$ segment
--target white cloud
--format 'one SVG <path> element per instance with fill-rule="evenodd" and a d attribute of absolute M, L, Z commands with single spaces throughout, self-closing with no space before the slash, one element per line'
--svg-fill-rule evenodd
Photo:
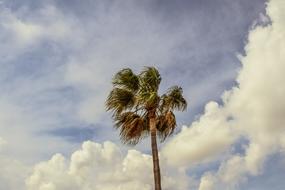
<path fill-rule="evenodd" d="M 55 44 L 66 44 L 68 48 L 79 48 L 83 42 L 81 37 L 74 38 L 74 35 L 78 36 L 82 36 L 81 30 L 78 26 L 77 20 L 72 17 L 67 17 L 60 12 L 57 8 L 52 5 L 46 5 L 39 9 L 33 10 L 27 9 L 26 7 L 19 10 L 13 10 L 4 6 L 0 6 L 0 27 L 1 31 L 0 38 L 1 43 L 0 47 L 1 51 L 0 54 L 4 59 L 2 60 L 3 62 L 12 61 L 25 53 L 29 52 L 38 48 L 39 48 L 42 42 L 48 41 Z"/>
<path fill-rule="evenodd" d="M 3 3 L 0 7 L 0 55 L 1 59 L 0 84 L 1 88 L 0 97 L 0 132 L 2 137 L 8 142 L 2 153 L 27 163 L 32 163 L 37 162 L 44 157 L 48 157 L 56 152 L 67 150 L 72 151 L 71 149 L 75 147 L 74 143 L 67 142 L 65 139 L 47 135 L 47 131 L 57 128 L 62 126 L 61 120 L 67 115 L 73 117 L 75 102 L 71 102 L 69 98 L 59 93 L 65 90 L 66 86 L 63 80 L 62 67 L 65 63 L 63 57 L 67 55 L 63 51 L 73 50 L 80 47 L 81 43 L 81 28 L 77 26 L 77 21 L 73 16 L 68 17 L 53 5 L 49 3 L 33 10 L 25 6 L 15 9 Z M 74 35 L 80 36 L 74 39 Z M 63 123 L 69 126 L 69 123 Z M 61 49 L 62 46 L 66 47 Z"/>
<path fill-rule="evenodd" d="M 243 67 L 240 72 L 237 81 L 239 86 L 224 94 L 224 105 L 219 107 L 214 103 L 209 103 L 206 107 L 205 113 L 198 121 L 193 123 L 191 127 L 183 129 L 163 150 L 173 159 L 174 164 L 191 166 L 196 162 L 202 162 L 216 154 L 220 155 L 224 151 L 231 151 L 230 146 L 238 136 L 242 136 L 248 139 L 249 143 L 245 149 L 244 155 L 239 153 L 231 152 L 232 156 L 224 159 L 217 172 L 206 172 L 201 179 L 200 190 L 220 189 L 222 187 L 228 189 L 235 189 L 240 182 L 244 182 L 249 174 L 255 176 L 262 173 L 263 166 L 268 156 L 284 150 L 285 127 L 285 105 L 284 101 L 285 87 L 284 89 L 285 77 L 284 73 L 285 69 L 285 21 L 285 2 L 280 0 L 273 0 L 268 3 L 267 12 L 273 23 L 265 27 L 257 27 L 250 31 L 249 38 L 249 42 L 246 47 L 246 55 L 241 60 Z"/>
<path fill-rule="evenodd" d="M 215 51 L 209 53 L 203 48 L 198 48 L 196 41 L 214 44 L 215 39 L 200 40 L 204 36 L 196 32 L 202 30 L 200 22 L 191 23 L 183 16 L 179 22 L 165 20 L 165 16 L 152 11 L 154 5 L 151 1 L 140 4 L 134 1 L 123 2 L 96 2 L 87 10 L 92 15 L 92 19 L 73 13 L 82 10 L 78 7 L 72 7 L 75 3 L 71 3 L 72 11 L 63 8 L 56 1 L 46 1 L 42 3 L 23 4 L 19 2 L 4 1 L 1 5 L 0 22 L 0 54 L 1 58 L 0 85 L 2 90 L 0 94 L 0 131 L 2 136 L 9 141 L 9 153 L 19 158 L 32 162 L 41 158 L 50 156 L 52 152 L 70 151 L 75 147 L 64 139 L 38 135 L 57 127 L 80 126 L 91 123 L 100 126 L 106 121 L 104 117 L 104 103 L 108 90 L 112 74 L 125 66 L 141 69 L 143 65 L 157 65 L 163 72 L 174 63 L 194 58 L 205 57 L 209 58 L 208 54 L 216 54 L 216 48 L 208 48 Z M 219 84 L 231 78 L 222 76 L 218 81 L 215 76 L 209 80 Z M 213 89 L 208 86 L 194 96 L 201 98 L 201 94 L 211 94 L 206 89 Z M 178 79 L 182 81 L 180 72 L 178 77 L 170 77 L 171 83 Z M 70 88 L 72 92 L 64 93 L 65 88 Z M 107 139 L 111 137 L 105 132 L 104 138 Z M 196 67 L 194 61 L 188 63 Z M 46 144 L 50 144 L 46 149 L 42 149 Z M 87 7 L 89 2 L 81 4 Z M 16 137 L 18 142 L 10 140 Z M 232 48 L 230 44 L 224 49 Z M 65 96 L 67 94 L 74 97 L 70 98 Z M 203 83 L 209 83 L 206 79 Z M 196 28 L 193 32 L 192 26 Z"/>
<path fill-rule="evenodd" d="M 29 18 L 21 17 L 17 12 L 13 12 L 6 8 L 2 16 L 6 19 L 3 19 L 2 26 L 10 32 L 16 37 L 15 42 L 21 43 L 24 45 L 38 42 L 45 39 L 53 40 L 59 42 L 60 40 L 64 40 L 70 37 L 72 31 L 75 32 L 73 26 L 73 20 L 67 18 L 58 11 L 56 7 L 50 5 L 42 8 L 33 13 L 33 17 Z"/>
<path fill-rule="evenodd" d="M 12 20 L 8 23 L 4 25 L 6 29 L 10 30 L 14 33 L 17 38 L 16 40 L 20 42 L 25 44 L 26 43 L 28 44 L 32 42 L 39 37 L 42 33 L 42 29 L 40 26 L 30 23 L 25 23 L 15 18 L 11 18 Z"/>
<path fill-rule="evenodd" d="M 18 88 L 0 101 L 0 124 L 1 130 L 5 135 L 5 139 L 18 139 L 6 143 L 9 153 L 17 151 L 17 155 L 22 155 L 29 150 L 37 157 L 34 153 L 41 149 L 40 155 L 47 154 L 47 149 L 53 151 L 72 146 L 63 140 L 33 136 L 36 128 L 44 129 L 53 125 L 53 119 L 40 110 L 32 111 L 25 106 L 17 105 L 20 96 L 37 95 L 46 90 L 62 87 L 66 84 L 81 89 L 83 101 L 78 108 L 79 117 L 86 122 L 96 123 L 101 116 L 105 94 L 107 90 L 106 81 L 110 81 L 110 74 L 124 66 L 131 66 L 140 67 L 146 63 L 152 65 L 158 63 L 169 65 L 173 63 L 172 50 L 184 43 L 186 30 L 173 36 L 156 21 L 151 18 L 139 20 L 145 16 L 131 18 L 128 23 L 123 22 L 130 15 L 124 15 L 123 11 L 116 12 L 118 17 L 103 15 L 97 20 L 97 24 L 89 26 L 90 33 L 86 34 L 74 18 L 68 19 L 58 11 L 55 7 L 51 6 L 36 12 L 37 19 L 23 18 L 11 10 L 5 11 L 1 14 L 1 26 L 4 32 L 0 34 L 2 54 L 13 58 L 45 40 L 65 43 L 78 50 L 76 54 L 70 57 L 68 63 L 62 68 L 65 75 L 64 82 L 60 72 L 36 80 L 32 78 L 20 83 L 22 88 Z M 164 189 L 177 189 L 186 190 L 197 183 L 185 174 L 185 168 L 198 164 L 206 164 L 214 160 L 224 159 L 216 173 L 209 171 L 201 178 L 200 190 L 218 189 L 222 187 L 235 188 L 240 181 L 245 181 L 247 175 L 259 175 L 262 171 L 262 167 L 268 155 L 285 148 L 284 125 L 284 84 L 284 58 L 285 52 L 284 43 L 284 2 L 276 0 L 271 2 L 268 6 L 268 13 L 274 25 L 263 28 L 259 27 L 251 31 L 246 49 L 247 55 L 241 59 L 243 67 L 238 79 L 239 86 L 224 95 L 225 106 L 219 106 L 214 101 L 207 104 L 204 115 L 189 128 L 185 128 L 161 151 L 161 161 Z M 53 156 L 51 160 L 36 165 L 31 175 L 26 180 L 27 190 L 53 190 L 136 189 L 151 189 L 152 185 L 151 157 L 138 151 L 130 150 L 126 156 L 121 153 L 117 146 L 109 142 L 102 144 L 85 142 L 80 150 L 76 151 L 69 160 L 60 154 Z M 5 173 L 0 172 L 0 189 L 20 189 L 24 187 L 23 182 L 24 177 L 28 175 L 28 169 L 17 161 L 12 161 L 4 157 L 0 162 L 1 167 Z M 244 154 L 236 154 L 230 150 L 231 146 L 240 135 L 248 138 L 249 143 Z M 51 108 L 48 113 L 61 113 L 55 108 Z M 5 39 L 15 39 L 10 42 Z M 121 10 L 116 8 L 116 4 L 114 11 Z M 71 108 L 67 106 L 64 111 Z"/>
<path fill-rule="evenodd" d="M 151 156 L 147 155 L 135 150 L 129 150 L 126 156 L 124 156 L 116 145 L 110 142 L 104 142 L 104 144 L 100 144 L 88 141 L 84 142 L 81 149 L 73 153 L 70 160 L 66 160 L 62 155 L 58 154 L 53 156 L 51 160 L 36 165 L 32 174 L 26 181 L 27 187 L 28 190 L 35 190 L 44 189 L 53 190 L 51 189 L 64 190 L 68 189 L 93 190 L 101 189 L 110 190 L 148 190 L 152 189 L 153 178 L 152 169 L 152 163 Z M 183 190 L 187 189 L 190 180 L 184 171 L 172 170 L 166 166 L 164 166 L 163 185 L 165 190 L 173 190 L 171 189 Z"/>
<path fill-rule="evenodd" d="M 221 155 L 226 150 L 229 148 L 236 138 L 237 135 L 233 134 L 233 129 L 230 123 L 227 121 L 228 117 L 223 108 L 219 107 L 217 103 L 213 102 L 209 102 L 206 107 L 204 115 L 197 121 L 192 124 L 190 128 L 183 127 L 181 132 L 174 137 L 163 149 L 164 154 L 171 165 L 180 166 L 187 166 L 212 161 Z"/>

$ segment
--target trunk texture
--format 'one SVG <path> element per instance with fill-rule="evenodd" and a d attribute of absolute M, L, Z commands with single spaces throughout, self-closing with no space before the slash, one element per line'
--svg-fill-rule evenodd
<path fill-rule="evenodd" d="M 161 190 L 161 177 L 160 173 L 159 160 L 157 144 L 156 129 L 156 119 L 155 112 L 154 112 L 150 114 L 150 121 L 149 119 L 150 124 L 151 140 L 152 155 L 153 161 L 153 168 L 154 178 L 155 190 Z"/>

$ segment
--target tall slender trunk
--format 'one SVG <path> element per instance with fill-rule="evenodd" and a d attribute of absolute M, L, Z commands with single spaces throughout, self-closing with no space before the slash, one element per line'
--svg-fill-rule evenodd
<path fill-rule="evenodd" d="M 156 129 L 156 119 L 155 112 L 152 111 L 150 114 L 150 121 L 149 119 L 150 124 L 151 140 L 152 155 L 153 161 L 153 170 L 154 178 L 155 190 L 161 190 L 161 177 L 160 173 L 159 160 L 157 144 Z"/>

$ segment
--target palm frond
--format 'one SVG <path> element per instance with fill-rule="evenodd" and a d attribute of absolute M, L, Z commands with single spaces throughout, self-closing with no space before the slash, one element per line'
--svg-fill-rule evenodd
<path fill-rule="evenodd" d="M 153 109 L 157 107 L 159 103 L 160 99 L 158 92 L 159 85 L 161 81 L 161 77 L 157 69 L 153 67 L 145 67 L 145 69 L 139 74 L 140 88 L 138 94 L 138 99 L 139 103 L 145 105 L 146 109 Z"/>
<path fill-rule="evenodd" d="M 183 96 L 183 92 L 182 88 L 177 86 L 170 87 L 166 94 L 164 94 L 161 98 L 162 101 L 161 102 L 160 109 L 165 111 L 172 110 L 179 110 L 184 111 L 187 107 L 187 103 L 184 97 Z"/>
<path fill-rule="evenodd" d="M 119 114 L 123 111 L 127 109 L 132 109 L 135 105 L 135 101 L 136 103 L 135 97 L 133 93 L 127 90 L 119 88 L 114 88 L 110 93 L 105 103 L 107 111 L 113 110 L 114 114 L 115 115 Z"/>
<path fill-rule="evenodd" d="M 176 127 L 176 119 L 174 113 L 171 111 L 169 111 L 164 114 L 159 116 L 158 115 L 157 122 L 156 126 L 157 128 L 159 138 L 160 136 L 161 141 L 163 141 L 174 132 L 174 130 Z"/>
<path fill-rule="evenodd" d="M 138 76 L 133 73 L 131 69 L 127 68 L 120 70 L 113 78 L 112 82 L 115 87 L 126 89 L 130 91 L 135 92 L 139 89 L 139 80 Z"/>
<path fill-rule="evenodd" d="M 116 123 L 115 122 L 115 127 L 120 130 L 120 137 L 123 143 L 134 145 L 138 143 L 141 139 L 147 136 L 149 132 L 148 125 L 146 118 L 142 117 L 137 114 L 133 112 L 124 112 L 123 114 L 117 115 L 115 119 Z"/>
<path fill-rule="evenodd" d="M 148 92 L 144 93 L 139 93 L 137 97 L 137 100 L 139 104 L 144 105 L 145 109 L 149 110 L 157 108 L 159 104 L 160 98 L 158 94 L 156 93 L 158 92 Z"/>
<path fill-rule="evenodd" d="M 139 77 L 141 85 L 141 89 L 142 93 L 149 92 L 157 92 L 161 81 L 161 77 L 158 71 L 155 67 L 145 67 L 145 68 L 139 75 Z"/>
<path fill-rule="evenodd" d="M 146 67 L 139 75 L 135 75 L 132 70 L 128 68 L 120 70 L 113 78 L 112 84 L 114 88 L 110 93 L 105 103 L 107 111 L 113 111 L 113 119 L 115 123 L 114 127 L 120 131 L 120 137 L 123 143 L 135 145 L 143 138 L 149 135 L 150 131 L 150 119 L 152 118 L 156 119 L 156 125 L 157 133 L 161 140 L 163 141 L 172 134 L 176 126 L 176 119 L 173 110 L 185 110 L 187 106 L 187 103 L 183 96 L 183 92 L 181 87 L 175 86 L 171 87 L 164 95 L 160 96 L 158 93 L 159 86 L 161 81 L 161 77 L 157 69 L 153 67 Z"/>

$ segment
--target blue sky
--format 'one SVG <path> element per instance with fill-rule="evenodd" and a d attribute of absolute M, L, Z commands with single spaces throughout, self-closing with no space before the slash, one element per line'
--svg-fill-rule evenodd
<path fill-rule="evenodd" d="M 210 126 L 215 118 L 209 121 L 206 105 L 211 116 L 212 108 L 219 119 L 224 113 L 235 121 L 225 121 L 226 125 L 240 130 L 239 132 L 225 131 L 223 135 L 228 134 L 232 138 L 227 138 L 213 150 L 204 149 L 212 153 L 205 153 L 201 163 L 194 161 L 187 161 L 188 153 L 181 154 L 181 158 L 174 158 L 187 170 L 194 168 L 194 173 L 187 174 L 184 178 L 192 178 L 193 183 L 181 187 L 181 189 L 202 189 L 201 181 L 208 173 L 222 171 L 221 167 L 235 156 L 240 155 L 245 157 L 251 150 L 251 145 L 260 143 L 250 130 L 240 129 L 239 125 L 250 125 L 252 121 L 242 119 L 247 116 L 237 114 L 239 105 L 246 105 L 246 96 L 249 100 L 256 92 L 246 91 L 247 85 L 252 83 L 247 76 L 251 76 L 251 68 L 243 65 L 255 65 L 256 59 L 250 58 L 257 48 L 253 44 L 257 41 L 258 31 L 272 26 L 270 15 L 279 25 L 279 17 L 283 18 L 280 12 L 284 7 L 280 0 L 271 0 L 272 8 L 267 8 L 266 0 L 239 0 L 235 1 L 219 0 L 215 1 L 205 0 L 184 0 L 172 1 L 152 0 L 138 1 L 132 0 L 120 1 L 108 0 L 104 1 L 52 0 L 41 1 L 25 0 L 2 0 L 0 4 L 0 88 L 0 158 L 15 160 L 27 168 L 27 176 L 32 176 L 31 169 L 40 162 L 48 160 L 58 152 L 68 159 L 76 150 L 80 149 L 82 142 L 89 140 L 104 144 L 105 141 L 111 141 L 119 148 L 123 155 L 128 155 L 128 149 L 135 149 L 145 154 L 150 153 L 148 138 L 136 147 L 125 146 L 120 143 L 118 132 L 113 129 L 110 114 L 105 112 L 104 101 L 111 88 L 111 77 L 121 68 L 130 67 L 137 73 L 145 66 L 154 66 L 158 68 L 162 76 L 161 93 L 169 87 L 177 84 L 183 87 L 184 94 L 189 103 L 189 108 L 185 113 L 177 113 L 178 126 L 176 132 L 178 136 L 161 145 L 166 155 L 172 154 L 172 144 L 184 134 L 180 127 L 186 126 L 186 137 L 198 128 L 206 131 L 202 126 L 205 119 Z M 285 187 L 282 181 L 269 178 L 274 172 L 284 176 L 284 166 L 267 170 L 273 161 L 265 161 L 267 157 L 278 154 L 278 162 L 284 158 L 277 153 L 285 150 L 277 147 L 275 151 L 264 155 L 264 170 L 256 172 L 244 170 L 248 180 L 237 180 L 240 185 L 228 185 L 229 189 L 259 189 L 264 185 L 278 183 L 281 190 Z M 15 189 L 0 174 L 0 181 L 6 189 Z M 276 52 L 283 52 L 282 42 L 278 42 Z M 29 190 L 40 188 L 27 183 L 25 189 Z M 54 187 L 60 190 L 65 189 L 50 180 Z M 227 102 L 225 91 L 233 93 Z M 276 113 L 284 108 L 280 105 L 280 109 L 271 112 Z M 217 109 L 211 100 L 219 104 Z M 280 38 L 283 39 L 284 32 L 280 32 Z M 262 78 L 256 77 L 253 81 L 258 81 Z M 265 115 L 257 113 L 257 118 Z M 239 88 L 241 92 L 236 92 L 235 87 Z M 264 107 L 271 104 L 266 102 Z M 251 89 L 255 89 L 255 83 Z M 78 188 L 85 190 L 83 186 Z M 170 162 L 169 168 L 173 167 Z"/>

